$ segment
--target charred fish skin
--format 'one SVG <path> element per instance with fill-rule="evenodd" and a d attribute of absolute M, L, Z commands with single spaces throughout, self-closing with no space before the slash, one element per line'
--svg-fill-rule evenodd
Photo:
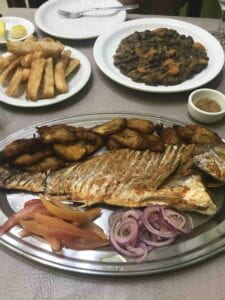
<path fill-rule="evenodd" d="M 7 179 L 8 178 L 12 175 L 13 175 L 13 171 L 12 169 L 7 167 L 3 165 L 0 165 L 0 188 L 4 188 L 5 186 L 5 182 Z"/>
<path fill-rule="evenodd" d="M 137 186 L 144 188 L 147 186 L 156 190 L 170 174 L 172 174 L 179 164 L 179 160 L 183 147 L 172 146 L 168 146 L 164 153 L 156 153 L 148 150 L 144 151 L 139 151 L 124 149 L 107 153 L 93 157 L 90 159 L 81 163 L 78 163 L 67 169 L 57 171 L 51 174 L 48 179 L 46 193 L 54 193 L 57 189 L 57 193 L 76 193 L 81 195 L 86 193 L 96 195 L 101 195 L 112 194 L 115 190 L 120 191 L 124 188 L 131 188 Z"/>
<path fill-rule="evenodd" d="M 11 189 L 21 190 L 26 191 L 38 193 L 39 192 L 43 192 L 45 191 L 46 183 L 46 174 L 44 173 L 29 173 L 24 171 L 20 171 L 1 165 L 0 166 L 0 188 Z"/>
<path fill-rule="evenodd" d="M 208 145 L 204 147 L 196 147 L 196 154 L 193 158 L 193 163 L 194 161 L 195 166 L 205 173 L 206 173 L 218 180 L 225 183 L 225 145 L 223 144 L 219 144 L 217 145 Z"/>

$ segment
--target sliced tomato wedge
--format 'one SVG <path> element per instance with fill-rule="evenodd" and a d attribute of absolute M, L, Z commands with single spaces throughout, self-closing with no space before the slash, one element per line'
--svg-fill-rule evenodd
<path fill-rule="evenodd" d="M 83 226 L 82 227 L 82 228 L 94 233 L 95 234 L 100 238 L 103 239 L 107 240 L 108 238 L 101 227 L 96 224 L 92 222 L 90 222 L 88 223 Z"/>
<path fill-rule="evenodd" d="M 93 208 L 86 211 L 75 210 L 69 207 L 65 207 L 65 208 L 54 205 L 51 201 L 46 200 L 46 198 L 42 195 L 40 195 L 40 199 L 42 203 L 49 212 L 58 217 L 65 220 L 72 221 L 78 225 L 84 224 L 97 218 L 101 213 L 101 209 L 99 208 Z"/>
<path fill-rule="evenodd" d="M 94 232 L 87 229 L 82 229 L 73 224 L 69 223 L 68 222 L 61 219 L 59 219 L 55 217 L 43 215 L 39 213 L 37 213 L 33 215 L 33 219 L 40 224 L 46 225 L 48 228 L 58 230 L 64 231 L 71 235 L 71 236 L 79 238 L 83 238 L 89 240 L 95 241 L 98 237 Z"/>
<path fill-rule="evenodd" d="M 56 238 L 51 236 L 49 238 L 48 236 L 46 237 L 45 238 L 50 245 L 53 251 L 58 251 L 60 250 L 62 246 L 60 240 Z"/>
<path fill-rule="evenodd" d="M 49 215 L 51 214 L 43 205 L 40 201 L 41 200 L 36 201 L 30 200 L 34 202 L 27 201 L 31 203 L 27 203 L 24 206 L 24 208 L 17 212 L 12 215 L 4 224 L 0 226 L 0 235 L 1 235 L 7 232 L 14 226 L 20 223 L 19 222 L 19 221 L 24 218 L 30 218 L 32 217 L 34 213 L 38 212 Z"/>
<path fill-rule="evenodd" d="M 106 246 L 110 243 L 109 242 L 108 240 L 100 239 L 100 238 L 95 241 L 88 241 L 83 239 L 79 239 L 63 240 L 61 241 L 63 246 L 67 248 L 73 249 L 76 250 L 90 250 Z"/>

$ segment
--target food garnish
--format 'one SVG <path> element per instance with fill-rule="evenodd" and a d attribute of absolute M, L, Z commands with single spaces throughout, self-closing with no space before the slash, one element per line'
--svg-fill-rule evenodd
<path fill-rule="evenodd" d="M 13 39 L 19 39 L 27 35 L 27 29 L 22 25 L 14 25 L 16 26 L 12 26 L 10 30 L 10 34 Z"/>
<path fill-rule="evenodd" d="M 101 215 L 101 209 L 97 207 L 98 208 L 89 209 L 88 211 L 84 211 L 74 210 L 68 207 L 60 207 L 56 205 L 45 199 L 44 195 L 40 195 L 40 199 L 45 208 L 54 215 L 62 219 L 69 221 L 71 221 L 76 224 L 81 225 L 89 222 L 90 221 L 94 220 Z"/>
<path fill-rule="evenodd" d="M 64 46 L 61 42 L 53 40 L 52 38 L 43 38 L 41 41 L 32 36 L 24 41 L 10 41 L 6 43 L 9 54 L 6 56 L 0 56 L 0 83 L 6 87 L 5 91 L 8 96 L 13 97 L 21 96 L 25 92 L 27 100 L 36 101 L 41 99 L 52 98 L 61 93 L 65 93 L 69 91 L 68 79 L 71 73 L 74 73 L 78 68 L 80 64 L 79 60 L 71 56 L 71 50 L 64 50 Z M 23 34 L 25 34 L 24 29 L 19 26 L 12 27 L 12 34 L 18 38 Z"/>
<path fill-rule="evenodd" d="M 162 206 L 149 206 L 143 210 L 137 209 L 117 211 L 112 214 L 109 219 L 110 230 L 109 237 L 112 245 L 121 255 L 135 259 L 139 262 L 143 261 L 147 254 L 155 248 L 166 246 L 174 242 L 176 238 L 182 234 L 190 233 L 191 229 L 191 223 L 189 217 L 182 214 L 170 208 Z"/>
<path fill-rule="evenodd" d="M 64 204 L 63 206 L 58 206 L 59 210 L 51 208 L 58 202 L 52 203 L 43 196 L 41 196 L 41 201 L 38 199 L 33 199 L 26 202 L 25 201 L 24 208 L 12 215 L 4 224 L 0 226 L 0 235 L 1 235 L 9 231 L 13 226 L 18 225 L 22 226 L 23 230 L 21 230 L 20 235 L 22 237 L 26 237 L 33 234 L 44 238 L 51 246 L 53 251 L 60 251 L 63 247 L 81 250 L 93 249 L 105 246 L 109 244 L 107 237 L 99 226 L 90 222 L 99 216 L 101 212 L 100 208 L 82 211 L 70 207 Z M 48 202 L 52 204 L 47 205 Z"/>
<path fill-rule="evenodd" d="M 177 32 L 176 30 L 164 28 L 158 28 L 154 30 L 147 30 L 140 32 L 137 31 L 123 39 L 119 45 L 114 56 L 114 64 L 122 73 L 130 78 L 134 81 L 154 86 L 161 85 L 167 86 L 181 83 L 199 73 L 207 67 L 209 58 L 208 58 L 206 50 L 204 46 L 198 42 L 193 40 L 192 36 L 186 36 Z"/>

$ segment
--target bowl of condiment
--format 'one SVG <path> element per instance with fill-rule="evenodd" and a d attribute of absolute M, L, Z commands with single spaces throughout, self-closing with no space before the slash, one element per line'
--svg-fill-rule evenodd
<path fill-rule="evenodd" d="M 189 95 L 188 104 L 188 111 L 191 116 L 198 121 L 202 122 L 203 123 L 213 123 L 218 121 L 222 119 L 225 115 L 225 95 L 222 93 L 216 90 L 212 89 L 202 88 L 203 89 L 198 89 L 194 91 Z"/>

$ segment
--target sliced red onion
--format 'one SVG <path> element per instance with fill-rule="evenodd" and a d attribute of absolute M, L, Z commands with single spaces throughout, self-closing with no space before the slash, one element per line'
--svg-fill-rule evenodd
<path fill-rule="evenodd" d="M 146 244 L 153 247 L 160 247 L 168 245 L 172 243 L 176 238 L 176 236 L 170 237 L 171 238 L 158 239 L 154 234 L 148 233 L 148 237 L 147 239 L 146 234 L 142 236 L 141 240 Z M 151 238 L 149 238 L 150 236 L 151 234 Z"/>
<path fill-rule="evenodd" d="M 149 254 L 154 248 L 153 246 L 147 245 L 147 250 Z"/>
<path fill-rule="evenodd" d="M 113 232 L 110 232 L 109 237 L 110 237 L 110 241 L 116 250 L 121 254 L 128 257 L 137 257 L 137 253 L 132 252 L 123 247 L 118 244 L 114 237 L 114 236 Z"/>
<path fill-rule="evenodd" d="M 119 210 L 112 213 L 109 218 L 108 222 L 110 227 L 116 226 L 114 225 L 120 220 L 122 216 L 126 211 L 123 209 L 124 210 Z"/>
<path fill-rule="evenodd" d="M 159 236 L 167 238 L 172 237 L 175 235 L 177 235 L 177 232 L 170 230 L 161 224 L 161 228 L 159 229 L 158 229 L 151 224 L 151 216 L 152 214 L 158 212 L 156 213 L 160 214 L 160 207 L 158 206 L 150 206 L 146 208 L 145 209 L 143 212 L 142 219 L 143 223 L 148 230 L 149 231 L 154 234 Z"/>
<path fill-rule="evenodd" d="M 132 209 L 125 211 L 119 211 L 111 215 L 109 222 L 111 228 L 109 236 L 111 243 L 118 252 L 122 255 L 133 258 L 135 261 L 140 262 L 144 260 L 147 254 L 155 248 L 165 246 L 171 244 L 179 234 L 189 232 L 191 228 L 191 221 L 183 215 L 172 209 L 162 206 L 149 206 L 142 211 L 139 209 Z"/>
<path fill-rule="evenodd" d="M 133 247 L 128 245 L 127 248 L 130 252 L 136 253 L 136 258 L 137 256 L 136 262 L 142 262 L 144 260 L 148 253 L 148 249 L 146 245 L 142 242 L 139 242 L 136 247 Z"/>
<path fill-rule="evenodd" d="M 182 233 L 186 233 L 190 232 L 191 228 L 189 225 L 187 226 L 188 221 L 186 217 L 180 213 L 176 211 L 166 207 L 161 207 L 160 211 L 163 219 L 167 226 L 168 224 L 172 229 Z"/>
<path fill-rule="evenodd" d="M 139 230 L 139 226 L 136 220 L 132 218 L 128 218 L 118 224 L 120 225 L 115 226 L 114 235 L 115 240 L 120 244 L 122 245 L 126 245 L 132 243 L 137 237 Z"/>
<path fill-rule="evenodd" d="M 124 220 L 130 217 L 135 218 L 133 219 L 140 220 L 142 216 L 142 215 L 141 211 L 136 209 L 137 210 L 131 209 L 133 210 L 129 210 L 125 212 L 122 216 L 122 220 Z"/>

